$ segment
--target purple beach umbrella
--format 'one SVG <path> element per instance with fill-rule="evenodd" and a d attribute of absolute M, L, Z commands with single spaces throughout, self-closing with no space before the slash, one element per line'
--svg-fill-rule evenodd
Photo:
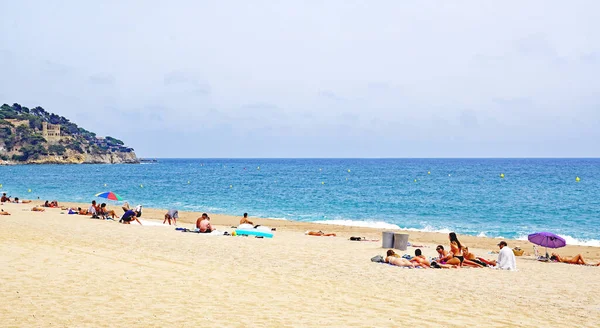
<path fill-rule="evenodd" d="M 566 241 L 561 237 L 555 234 L 548 232 L 539 232 L 528 235 L 528 240 L 533 243 L 537 245 L 546 247 L 546 257 L 548 257 L 547 248 L 560 248 L 566 246 Z"/>

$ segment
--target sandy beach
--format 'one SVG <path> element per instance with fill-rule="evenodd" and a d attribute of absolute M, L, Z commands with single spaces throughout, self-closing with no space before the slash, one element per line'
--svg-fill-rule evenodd
<path fill-rule="evenodd" d="M 529 256 L 517 257 L 518 272 L 483 269 L 406 269 L 370 262 L 372 256 L 385 254 L 380 242 L 355 242 L 347 240 L 351 235 L 380 240 L 382 230 L 254 218 L 257 223 L 277 228 L 274 239 L 205 235 L 175 231 L 173 227 L 159 225 L 165 212 L 161 209 L 145 209 L 143 218 L 149 225 L 124 225 L 77 215 L 66 215 L 61 209 L 48 209 L 44 212 L 31 212 L 31 204 L 2 204 L 1 208 L 13 215 L 0 217 L 0 264 L 3 270 L 0 285 L 3 301 L 0 307 L 0 327 L 124 327 L 298 327 L 317 326 L 340 327 L 398 327 L 402 326 L 437 327 L 534 327 L 558 325 L 569 327 L 597 327 L 600 319 L 600 268 L 556 263 L 540 263 Z M 448 245 L 447 234 L 410 231 L 410 243 L 420 246 L 426 256 L 434 256 L 436 244 Z M 494 259 L 498 239 L 458 236 L 478 256 Z M 557 251 L 562 255 L 581 254 L 593 264 L 600 260 L 600 248 L 576 246 L 568 246 Z M 219 230 L 232 231 L 231 226 L 239 223 L 239 216 L 210 215 Z M 191 228 L 199 213 L 181 213 L 178 226 Z M 303 235 L 306 229 L 337 233 L 337 237 L 316 237 Z M 532 243 L 508 240 L 509 246 L 518 245 L 532 254 Z M 413 254 L 415 247 L 408 247 L 407 253 Z"/>

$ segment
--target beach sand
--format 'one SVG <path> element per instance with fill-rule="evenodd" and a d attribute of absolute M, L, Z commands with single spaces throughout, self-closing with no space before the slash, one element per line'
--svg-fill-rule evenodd
<path fill-rule="evenodd" d="M 175 231 L 174 227 L 160 226 L 165 211 L 145 209 L 143 218 L 154 225 L 124 225 L 77 215 L 67 215 L 57 208 L 42 213 L 30 212 L 31 204 L 4 204 L 0 207 L 13 215 L 0 217 L 0 292 L 2 299 L 0 310 L 0 326 L 5 327 L 290 327 L 324 326 L 333 327 L 396 327 L 407 326 L 430 327 L 546 327 L 556 325 L 571 327 L 598 327 L 600 320 L 600 268 L 553 263 L 541 263 L 527 256 L 517 258 L 518 272 L 510 272 L 485 269 L 406 269 L 371 262 L 369 258 L 386 253 L 379 242 L 351 242 L 347 237 L 358 236 L 381 239 L 381 230 L 262 219 L 254 219 L 258 223 L 278 228 L 273 239 L 206 235 Z M 435 256 L 435 244 L 448 245 L 447 235 L 410 231 L 410 243 L 423 245 L 424 255 Z M 497 239 L 459 236 L 471 251 L 482 257 L 495 258 Z M 558 250 L 563 256 L 581 253 L 593 263 L 600 259 L 600 248 L 570 246 Z M 239 217 L 211 215 L 213 223 L 221 230 L 231 231 L 230 225 L 237 225 Z M 191 228 L 199 213 L 182 213 L 178 226 Z M 303 235 L 307 229 L 338 233 L 338 237 L 316 237 Z M 532 247 L 528 242 L 508 240 L 510 246 L 518 245 L 531 253 Z M 407 252 L 413 254 L 415 248 L 409 247 Z"/>

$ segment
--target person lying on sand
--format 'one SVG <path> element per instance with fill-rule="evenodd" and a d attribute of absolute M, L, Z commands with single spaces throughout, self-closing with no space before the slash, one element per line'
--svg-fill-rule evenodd
<path fill-rule="evenodd" d="M 415 264 L 408 260 L 398 256 L 393 250 L 387 250 L 387 255 L 385 259 L 385 263 L 389 263 L 389 264 L 402 267 L 406 267 L 415 268 Z"/>
<path fill-rule="evenodd" d="M 127 210 L 129 211 L 125 212 L 119 222 L 125 224 L 130 224 L 133 220 L 137 221 L 141 226 L 142 224 L 137 217 L 137 215 L 136 211 L 132 210 Z"/>
<path fill-rule="evenodd" d="M 5 210 L 0 210 L 0 215 L 12 215 L 10 213 L 3 211 Z"/>
<path fill-rule="evenodd" d="M 209 216 L 205 213 L 203 213 L 201 217 L 197 219 L 196 224 L 196 229 L 201 233 L 208 233 L 212 232 L 213 228 L 210 222 L 210 220 Z"/>
<path fill-rule="evenodd" d="M 314 236 L 336 236 L 336 234 L 334 233 L 325 233 L 321 231 L 307 231 L 306 230 L 305 235 Z"/>
<path fill-rule="evenodd" d="M 484 262 L 479 260 L 473 253 L 470 253 L 468 247 L 465 246 L 463 249 L 464 260 L 463 265 L 467 266 L 476 267 L 486 267 L 489 265 L 488 264 Z"/>
<path fill-rule="evenodd" d="M 36 206 L 32 208 L 32 211 L 40 212 L 44 212 L 45 210 L 45 208 Z"/>
<path fill-rule="evenodd" d="M 17 196 L 12 203 L 23 203 L 23 204 L 27 203 L 31 203 L 33 201 L 29 200 L 20 200 Z"/>
<path fill-rule="evenodd" d="M 168 221 L 168 224 L 171 225 L 171 221 L 172 219 L 174 224 L 176 227 L 176 221 L 178 217 L 178 210 L 176 209 L 171 209 L 165 214 L 163 224 Z"/>
<path fill-rule="evenodd" d="M 414 257 L 409 261 L 412 262 L 416 265 L 425 268 L 430 268 L 431 264 L 430 263 L 422 253 L 423 252 L 419 249 L 416 249 L 415 252 L 415 257 Z"/>
<path fill-rule="evenodd" d="M 568 257 L 562 257 L 558 254 L 556 253 L 552 253 L 552 256 L 549 258 L 553 261 L 557 261 L 558 262 L 572 264 L 582 265 L 586 265 L 589 263 L 586 263 L 586 262 L 581 254 L 577 254 L 576 256 L 570 258 Z M 598 263 L 597 266 L 600 266 L 600 263 Z"/>

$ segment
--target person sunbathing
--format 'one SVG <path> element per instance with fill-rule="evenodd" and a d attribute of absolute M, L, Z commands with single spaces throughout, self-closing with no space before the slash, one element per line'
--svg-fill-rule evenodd
<path fill-rule="evenodd" d="M 12 215 L 10 213 L 3 211 L 5 210 L 0 210 L 0 215 Z"/>
<path fill-rule="evenodd" d="M 45 210 L 45 208 L 37 206 L 36 206 L 32 208 L 32 211 L 40 212 L 44 212 Z"/>
<path fill-rule="evenodd" d="M 201 217 L 197 219 L 196 224 L 196 229 L 201 233 L 209 233 L 213 231 L 213 228 L 210 222 L 210 220 L 209 216 L 205 213 L 203 213 Z"/>
<path fill-rule="evenodd" d="M 556 253 L 552 253 L 552 255 L 550 258 L 551 260 L 563 263 L 573 264 L 582 265 L 587 265 L 581 254 L 577 254 L 577 255 L 571 258 L 566 257 L 562 257 Z"/>
<path fill-rule="evenodd" d="M 415 257 L 414 257 L 409 261 L 412 262 L 416 265 L 420 266 L 424 268 L 430 268 L 431 266 L 430 262 L 428 261 L 424 255 L 422 255 L 422 251 L 420 249 L 416 249 L 415 252 Z"/>
<path fill-rule="evenodd" d="M 311 236 L 336 236 L 336 234 L 334 233 L 325 233 L 321 231 L 308 231 L 304 234 Z"/>
<path fill-rule="evenodd" d="M 108 210 L 106 203 L 103 203 L 100 205 L 99 214 L 103 219 L 112 219 L 114 220 L 117 215 L 116 214 L 114 210 Z"/>
<path fill-rule="evenodd" d="M 392 265 L 403 267 L 415 268 L 415 264 L 408 260 L 401 257 L 392 250 L 387 250 L 387 255 L 385 259 L 385 263 L 388 263 Z"/>
<path fill-rule="evenodd" d="M 51 207 L 51 206 L 48 200 L 46 200 L 43 206 L 44 207 Z"/>
<path fill-rule="evenodd" d="M 29 200 L 21 200 L 17 197 L 15 197 L 14 201 L 11 202 L 14 203 L 23 203 L 23 204 L 27 203 L 31 203 L 33 201 Z"/>
<path fill-rule="evenodd" d="M 244 217 L 240 220 L 240 224 L 247 224 L 254 225 L 254 223 L 248 219 L 248 213 L 244 213 L 243 216 Z"/>
<path fill-rule="evenodd" d="M 463 265 L 474 267 L 486 267 L 489 265 L 488 264 L 484 262 L 479 260 L 473 253 L 470 253 L 468 247 L 465 246 L 463 249 L 464 260 Z"/>

